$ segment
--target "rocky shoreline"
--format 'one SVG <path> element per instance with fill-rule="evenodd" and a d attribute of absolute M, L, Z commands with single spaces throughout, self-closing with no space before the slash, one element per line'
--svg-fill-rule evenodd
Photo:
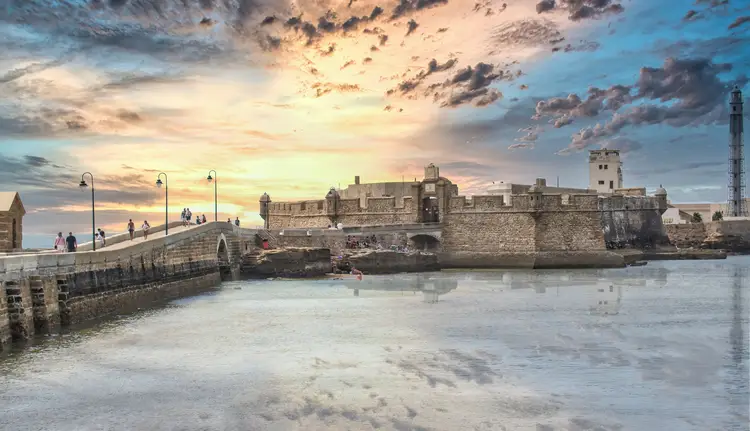
<path fill-rule="evenodd" d="M 328 274 L 338 274 L 349 273 L 354 267 L 366 274 L 388 274 L 439 271 L 443 269 L 495 269 L 499 268 L 548 269 L 566 268 L 570 269 L 621 268 L 633 265 L 644 265 L 646 261 L 669 260 L 689 260 L 726 259 L 728 253 L 723 250 L 685 249 L 670 248 L 646 250 L 628 249 L 586 252 L 493 253 L 440 254 L 421 251 L 364 250 L 345 250 L 339 255 L 326 248 L 283 248 L 267 250 L 257 250 L 244 254 L 240 272 L 241 278 L 313 278 L 324 277 Z"/>

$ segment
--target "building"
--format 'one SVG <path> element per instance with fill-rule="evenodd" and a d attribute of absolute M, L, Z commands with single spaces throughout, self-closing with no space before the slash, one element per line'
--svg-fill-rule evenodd
<path fill-rule="evenodd" d="M 615 193 L 615 190 L 623 188 L 622 164 L 619 150 L 602 149 L 600 150 L 593 150 L 589 151 L 589 189 L 593 189 L 600 193 Z"/>
<path fill-rule="evenodd" d="M 684 224 L 692 222 L 692 218 L 691 214 L 684 211 L 674 206 L 669 205 L 666 211 L 662 215 L 662 222 L 665 224 Z"/>
<path fill-rule="evenodd" d="M 355 176 L 353 184 L 348 185 L 346 189 L 338 190 L 339 195 L 343 199 L 359 199 L 361 208 L 367 208 L 367 198 L 393 197 L 398 202 L 402 201 L 404 197 L 410 196 L 414 187 L 419 185 L 420 181 L 411 181 L 371 183 L 360 183 L 360 176 Z M 431 178 L 435 180 L 441 179 L 439 172 L 439 167 L 431 164 L 425 168 L 425 178 Z M 458 195 L 458 185 L 451 185 L 450 192 L 454 197 Z"/>
<path fill-rule="evenodd" d="M 17 192 L 0 192 L 0 252 L 9 252 L 21 250 L 23 236 L 22 232 L 23 222 L 23 218 L 26 212 L 19 195 Z"/>
<path fill-rule="evenodd" d="M 532 186 L 501 181 L 497 181 L 487 188 L 487 195 L 503 195 L 504 201 L 510 203 L 513 195 L 519 195 L 526 194 Z M 596 190 L 548 186 L 545 178 L 537 178 L 534 185 L 540 191 L 545 194 L 558 194 L 562 195 L 569 194 L 595 194 Z"/>

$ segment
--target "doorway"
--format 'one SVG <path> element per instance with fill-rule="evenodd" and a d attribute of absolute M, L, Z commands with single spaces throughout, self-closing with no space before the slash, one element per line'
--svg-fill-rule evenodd
<path fill-rule="evenodd" d="M 423 223 L 439 223 L 439 216 L 438 199 L 434 197 L 427 197 L 423 199 L 423 210 L 422 219 Z"/>
<path fill-rule="evenodd" d="M 12 220 L 12 249 L 15 250 L 15 249 L 19 248 L 17 242 L 17 223 L 15 218 L 13 219 Z"/>

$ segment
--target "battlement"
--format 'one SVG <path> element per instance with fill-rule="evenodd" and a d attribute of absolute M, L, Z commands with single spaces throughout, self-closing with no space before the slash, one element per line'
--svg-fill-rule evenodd
<path fill-rule="evenodd" d="M 369 197 L 366 201 L 366 207 L 361 207 L 359 198 L 346 199 L 341 198 L 336 201 L 329 201 L 325 199 L 293 202 L 272 202 L 268 204 L 268 209 L 271 216 L 325 216 L 329 214 L 334 213 L 342 215 L 347 214 L 358 214 L 369 213 L 374 214 L 397 213 L 412 213 L 414 209 L 412 197 L 403 197 L 398 203 L 396 197 Z M 337 208 L 333 208 L 334 202 L 337 202 Z"/>
<path fill-rule="evenodd" d="M 510 202 L 506 202 L 503 195 L 485 195 L 469 197 L 463 196 L 456 196 L 451 198 L 448 208 L 449 213 L 505 212 L 530 212 L 535 211 L 551 212 L 574 211 L 597 211 L 599 206 L 597 195 L 589 194 L 519 194 L 511 196 Z"/>

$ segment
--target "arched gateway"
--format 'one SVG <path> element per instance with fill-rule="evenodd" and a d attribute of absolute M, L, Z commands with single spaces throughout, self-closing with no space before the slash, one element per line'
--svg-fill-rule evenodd
<path fill-rule="evenodd" d="M 217 242 L 216 251 L 219 269 L 222 281 L 231 279 L 231 264 L 230 253 L 226 238 L 223 232 L 222 234 L 219 235 Z"/>

